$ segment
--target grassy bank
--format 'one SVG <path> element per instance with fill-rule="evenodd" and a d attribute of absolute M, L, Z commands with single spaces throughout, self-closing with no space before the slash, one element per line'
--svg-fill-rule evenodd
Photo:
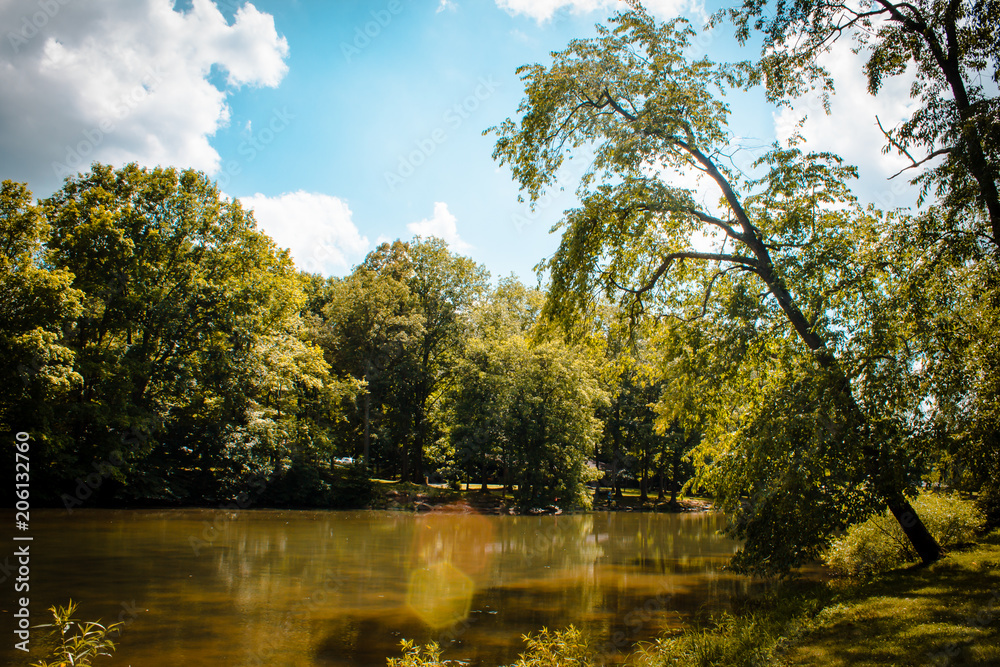
<path fill-rule="evenodd" d="M 662 639 L 634 659 L 645 667 L 673 665 L 769 666 L 774 665 L 827 666 L 1000 665 L 1000 530 L 995 530 L 977 543 L 952 550 L 946 558 L 930 566 L 900 568 L 862 581 L 837 579 L 826 582 L 788 581 L 763 597 L 740 601 L 732 614 L 718 617 L 704 627 Z"/>
<path fill-rule="evenodd" d="M 681 631 L 636 649 L 625 662 L 632 667 L 832 667 L 993 666 L 1000 665 L 1000 530 L 995 530 L 975 543 L 952 549 L 944 559 L 928 567 L 909 566 L 865 579 L 787 580 L 761 596 L 736 601 L 731 612 L 706 619 L 698 627 Z M 528 639 L 522 658 L 512 667 L 589 667 L 604 664 L 607 657 L 584 635 L 572 627 L 558 631 L 541 630 Z M 401 657 L 388 662 L 391 667 L 455 667 L 434 643 L 422 648 L 407 644 Z"/>

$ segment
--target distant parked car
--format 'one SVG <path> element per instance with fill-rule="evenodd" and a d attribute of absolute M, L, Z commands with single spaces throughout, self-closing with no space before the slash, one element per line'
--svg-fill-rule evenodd
<path fill-rule="evenodd" d="M 334 459 L 334 463 L 341 465 L 351 465 L 356 461 L 351 457 L 342 457 Z"/>

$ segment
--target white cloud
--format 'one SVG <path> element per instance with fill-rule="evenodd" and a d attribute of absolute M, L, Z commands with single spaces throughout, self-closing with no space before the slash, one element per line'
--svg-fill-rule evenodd
<path fill-rule="evenodd" d="M 352 213 L 345 201 L 335 197 L 318 193 L 311 193 L 299 190 L 270 198 L 259 193 L 249 197 L 240 198 L 244 208 L 252 210 L 259 225 L 282 248 L 288 248 L 298 267 L 309 272 L 330 275 L 345 272 L 362 259 L 369 246 L 369 240 L 360 234 L 352 219 Z"/>
<path fill-rule="evenodd" d="M 834 45 L 832 52 L 823 56 L 820 61 L 830 72 L 836 85 L 836 94 L 831 97 L 831 114 L 824 113 L 820 96 L 814 95 L 796 101 L 792 108 L 784 108 L 773 114 L 776 138 L 783 143 L 798 131 L 806 141 L 805 147 L 811 150 L 832 152 L 842 157 L 846 163 L 858 166 L 860 178 L 852 184 L 859 196 L 884 208 L 912 205 L 915 198 L 915 189 L 907 184 L 909 171 L 890 181 L 886 180 L 910 162 L 893 151 L 888 154 L 881 153 L 886 141 L 876 121 L 876 116 L 887 130 L 911 115 L 917 104 L 908 96 L 912 78 L 906 75 L 887 80 L 878 97 L 872 97 L 867 90 L 867 80 L 863 71 L 865 55 L 852 53 L 848 40 L 841 40 Z M 798 124 L 804 116 L 805 121 L 799 129 Z"/>
<path fill-rule="evenodd" d="M 466 252 L 472 249 L 472 246 L 461 239 L 458 234 L 455 215 L 451 214 L 445 202 L 435 202 L 434 207 L 433 218 L 407 224 L 407 229 L 413 234 L 425 237 L 434 236 L 446 241 L 455 252 Z"/>
<path fill-rule="evenodd" d="M 436 10 L 436 14 L 446 10 L 451 10 L 453 11 L 457 9 L 456 3 L 452 0 L 440 0 L 439 4 Z"/>
<path fill-rule="evenodd" d="M 620 0 L 496 0 L 497 6 L 512 15 L 522 14 L 534 19 L 539 23 L 547 22 L 561 9 L 577 14 L 583 14 L 598 11 L 608 14 L 616 9 L 624 10 L 628 7 Z M 703 0 L 645 0 L 644 5 L 651 14 L 660 18 L 671 18 L 684 14 L 704 15 Z"/>
<path fill-rule="evenodd" d="M 54 2 L 49 13 L 39 12 L 42 3 L 30 0 L 0 3 L 0 24 L 15 28 L 4 36 L 0 54 L 0 88 L 18 93 L 0 97 L 0 177 L 27 180 L 41 195 L 57 186 L 63 176 L 86 169 L 92 161 L 172 165 L 218 172 L 220 158 L 208 139 L 231 118 L 226 99 L 230 90 L 243 86 L 277 86 L 287 71 L 288 42 L 277 34 L 272 17 L 245 3 L 229 25 L 212 0 L 194 0 L 188 12 L 175 11 L 173 0 L 76 0 L 70 3 Z M 224 75 L 226 90 L 220 90 L 208 80 L 213 71 Z"/>

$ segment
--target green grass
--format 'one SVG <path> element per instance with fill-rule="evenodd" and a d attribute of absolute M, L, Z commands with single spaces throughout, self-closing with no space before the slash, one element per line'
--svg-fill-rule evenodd
<path fill-rule="evenodd" d="M 906 667 L 917 665 L 1000 665 L 1000 531 L 995 531 L 977 543 L 952 550 L 946 558 L 930 566 L 900 568 L 864 581 L 837 579 L 827 582 L 789 580 L 763 596 L 739 601 L 732 614 L 722 614 L 707 625 L 660 640 L 643 655 L 634 657 L 634 663 L 643 667 L 723 665 L 727 666 Z"/>
<path fill-rule="evenodd" d="M 895 570 L 862 583 L 850 584 L 830 583 L 831 589 L 841 588 L 834 603 L 826 607 L 813 619 L 810 631 L 795 641 L 789 642 L 785 652 L 786 664 L 835 666 L 840 665 L 878 666 L 935 664 L 946 665 L 1000 665 L 1000 531 L 994 531 L 977 545 L 954 550 L 944 559 L 928 567 L 913 567 Z"/>

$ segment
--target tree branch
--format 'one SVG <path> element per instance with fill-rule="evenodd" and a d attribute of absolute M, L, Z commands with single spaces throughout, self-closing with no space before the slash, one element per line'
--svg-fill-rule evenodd
<path fill-rule="evenodd" d="M 708 253 L 692 251 L 681 251 L 666 255 L 660 265 L 649 280 L 642 286 L 636 289 L 626 287 L 611 279 L 612 284 L 619 290 L 635 295 L 640 295 L 652 289 L 672 264 L 675 260 L 692 259 L 706 261 L 732 262 L 742 268 L 753 271 L 757 270 L 759 266 L 757 260 L 745 256 L 721 253 Z"/>

